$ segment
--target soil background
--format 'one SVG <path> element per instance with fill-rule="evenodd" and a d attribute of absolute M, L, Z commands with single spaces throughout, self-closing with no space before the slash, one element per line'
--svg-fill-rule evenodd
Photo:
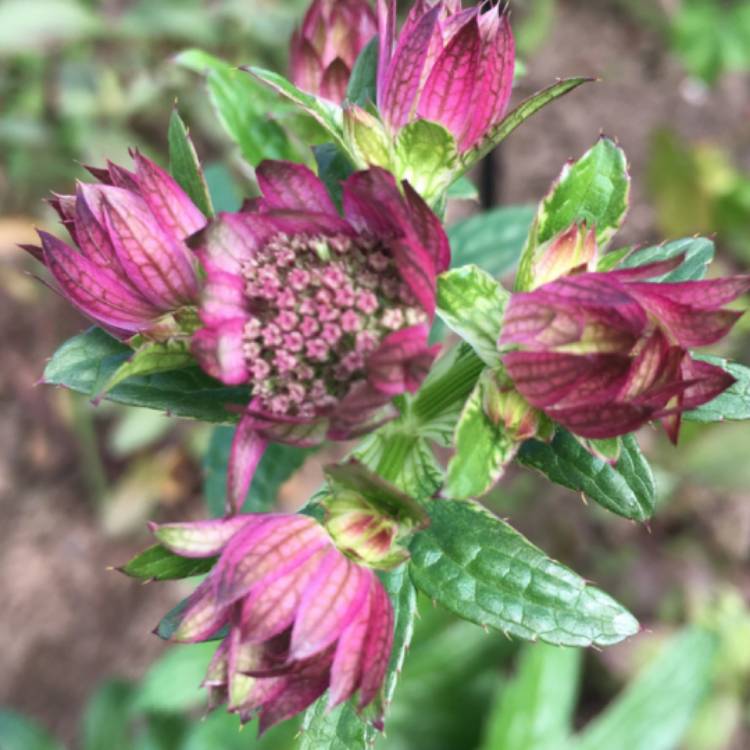
<path fill-rule="evenodd" d="M 62 300 L 27 277 L 32 265 L 13 245 L 30 234 L 30 221 L 3 216 L 0 225 L 0 565 L 2 604 L 0 608 L 0 704 L 33 716 L 63 741 L 75 741 L 82 707 L 94 688 L 108 676 L 139 677 L 164 647 L 150 632 L 162 614 L 180 598 L 179 585 L 133 583 L 107 567 L 121 563 L 148 543 L 145 531 L 121 536 L 105 535 L 82 468 L 82 454 L 71 432 L 69 409 L 59 391 L 35 385 L 54 347 L 86 325 Z M 692 140 L 705 138 L 729 147 L 738 165 L 750 170 L 750 98 L 745 79 L 729 76 L 695 102 L 679 64 L 669 57 L 660 38 L 606 2 L 560 1 L 553 33 L 529 61 L 529 70 L 515 95 L 519 99 L 561 77 L 584 74 L 601 78 L 540 112 L 505 141 L 498 157 L 497 194 L 500 203 L 535 202 L 542 196 L 566 159 L 580 156 L 603 132 L 618 139 L 629 155 L 634 183 L 633 207 L 622 236 L 623 242 L 644 243 L 658 238 L 645 190 L 648 143 L 654 129 L 666 124 Z M 748 497 L 685 490 L 677 502 L 679 510 L 657 518 L 650 532 L 629 523 L 587 512 L 573 494 L 553 489 L 514 512 L 513 522 L 547 551 L 623 600 L 646 623 L 655 618 L 665 591 L 682 584 L 707 588 L 731 580 L 750 596 L 750 526 Z M 178 484 L 185 491 L 179 503 L 156 508 L 157 517 L 175 517 L 198 511 L 199 468 L 185 456 Z M 604 570 L 594 561 L 598 551 L 629 549 L 628 571 Z M 699 541 L 689 559 L 663 552 L 677 533 Z M 627 646 L 607 652 L 612 663 L 627 656 Z M 123 469 L 114 459 L 104 467 L 112 479 Z M 750 738 L 737 737 L 736 749 L 750 747 Z M 722 537 L 724 525 L 731 528 L 731 544 Z M 663 439 L 647 434 L 647 446 Z M 107 431 L 106 420 L 99 420 L 96 430 Z M 552 502 L 560 513 L 542 512 Z"/>

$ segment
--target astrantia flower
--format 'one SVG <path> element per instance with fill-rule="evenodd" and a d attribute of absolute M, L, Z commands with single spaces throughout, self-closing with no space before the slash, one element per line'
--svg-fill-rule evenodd
<path fill-rule="evenodd" d="M 299 88 L 340 104 L 345 97 L 351 71 L 361 51 L 377 33 L 377 22 L 375 14 L 368 0 L 314 0 L 306 14 L 300 29 L 295 32 L 291 42 L 291 79 Z"/>
<path fill-rule="evenodd" d="M 193 349 L 205 371 L 229 385 L 248 384 L 251 399 L 236 437 L 230 473 L 233 500 L 243 497 L 265 439 L 304 445 L 316 444 L 325 438 L 344 439 L 360 434 L 393 415 L 387 407 L 394 396 L 416 390 L 431 366 L 439 348 L 428 346 L 428 336 L 435 309 L 436 275 L 449 267 L 449 243 L 438 219 L 406 182 L 401 193 L 392 175 L 378 168 L 352 175 L 343 185 L 344 219 L 337 212 L 322 183 L 304 166 L 280 162 L 265 162 L 256 173 L 264 196 L 246 212 L 222 215 L 194 241 L 206 272 L 206 285 L 200 313 L 204 328 L 195 335 Z"/>
<path fill-rule="evenodd" d="M 102 184 L 78 184 L 75 196 L 56 196 L 51 202 L 76 244 L 77 250 L 46 232 L 40 232 L 42 248 L 27 248 L 47 266 L 62 294 L 83 313 L 120 338 L 128 338 L 136 333 L 167 334 L 175 327 L 171 315 L 197 302 L 199 287 L 195 258 L 184 242 L 185 238 L 204 227 L 207 219 L 172 178 L 154 163 L 136 152 L 134 156 L 136 168 L 134 173 L 112 163 L 104 170 L 91 170 Z"/>
<path fill-rule="evenodd" d="M 505 3 L 485 2 L 463 10 L 461 0 L 417 0 L 397 38 L 396 31 L 396 0 L 378 0 L 380 51 L 377 90 L 378 108 L 389 130 L 395 133 L 412 121 L 422 119 L 439 123 L 454 135 L 460 153 L 477 145 L 505 113 L 510 98 L 515 66 L 515 48 Z"/>
<path fill-rule="evenodd" d="M 723 308 L 750 288 L 750 276 L 678 283 L 646 282 L 680 265 L 682 257 L 671 261 L 611 272 L 586 272 L 557 279 L 530 292 L 514 294 L 509 302 L 500 339 L 504 364 L 517 389 L 534 406 L 579 436 L 595 439 L 627 434 L 651 420 L 660 420 L 674 443 L 678 437 L 681 413 L 708 402 L 732 385 L 734 378 L 719 367 L 693 358 L 688 349 L 714 344 L 727 334 L 742 313 Z"/>
<path fill-rule="evenodd" d="M 374 570 L 357 565 L 335 548 L 324 528 L 305 515 L 261 514 L 237 516 L 230 519 L 154 527 L 159 542 L 181 556 L 196 558 L 219 556 L 217 565 L 189 599 L 171 640 L 187 643 L 202 642 L 229 628 L 210 666 L 205 682 L 214 704 L 226 702 L 230 711 L 238 713 L 244 723 L 259 715 L 261 731 L 300 712 L 328 690 L 328 708 L 332 708 L 359 693 L 357 705 L 361 709 L 373 702 L 381 690 L 393 642 L 393 612 L 389 597 Z"/>

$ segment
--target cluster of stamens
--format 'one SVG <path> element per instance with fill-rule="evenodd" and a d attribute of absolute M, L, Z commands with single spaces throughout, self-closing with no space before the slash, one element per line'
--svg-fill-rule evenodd
<path fill-rule="evenodd" d="M 274 414 L 311 418 L 332 408 L 355 384 L 364 379 L 366 361 L 388 334 L 425 321 L 426 316 L 401 278 L 387 247 L 369 237 L 278 235 L 265 245 L 243 268 L 248 306 L 254 317 L 246 324 L 244 334 L 244 353 L 251 380 L 252 393 L 263 409 Z"/>

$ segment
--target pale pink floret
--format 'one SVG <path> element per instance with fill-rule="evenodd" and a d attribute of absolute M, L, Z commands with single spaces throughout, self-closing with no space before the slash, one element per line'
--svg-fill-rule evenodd
<path fill-rule="evenodd" d="M 40 232 L 42 248 L 27 248 L 47 266 L 62 294 L 85 315 L 121 339 L 140 332 L 155 334 L 167 328 L 165 317 L 197 302 L 199 287 L 196 259 L 185 243 L 186 238 L 204 227 L 207 220 L 170 175 L 138 152 L 133 152 L 136 169 L 133 173 L 112 163 L 105 169 L 90 170 L 103 184 L 78 184 L 75 196 L 56 196 L 51 202 L 71 236 L 76 248 L 45 232 Z"/>
<path fill-rule="evenodd" d="M 514 349 L 503 355 L 503 362 L 520 393 L 534 406 L 576 434 L 589 438 L 610 438 L 632 432 L 651 420 L 660 420 L 674 443 L 678 439 L 681 414 L 713 399 L 736 382 L 723 368 L 692 358 L 689 348 L 718 343 L 729 331 L 743 313 L 723 307 L 750 289 L 750 276 L 676 283 L 656 283 L 647 281 L 671 270 L 683 260 L 679 258 L 672 261 L 604 273 L 590 272 L 564 277 L 530 292 L 513 295 L 506 311 L 500 345 Z"/>
<path fill-rule="evenodd" d="M 440 123 L 455 136 L 460 153 L 473 148 L 503 119 L 510 99 L 515 67 L 515 47 L 506 5 L 502 3 L 481 3 L 463 10 L 460 0 L 417 1 L 413 6 L 400 33 L 396 34 L 396 0 L 378 0 L 380 51 L 377 88 L 378 107 L 387 126 L 395 133 L 417 118 Z"/>
<path fill-rule="evenodd" d="M 196 558 L 220 557 L 213 570 L 188 601 L 171 640 L 193 644 L 209 639 L 225 626 L 230 627 L 210 666 L 206 681 L 214 702 L 227 701 L 229 710 L 239 714 L 244 722 L 259 715 L 261 732 L 303 710 L 328 690 L 328 710 L 359 693 L 357 705 L 360 710 L 373 702 L 381 690 L 393 643 L 393 612 L 390 600 L 374 570 L 358 566 L 336 549 L 325 530 L 312 518 L 301 515 L 272 514 L 236 516 L 225 520 L 152 526 L 160 543 L 181 556 Z"/>
<path fill-rule="evenodd" d="M 337 103 L 344 100 L 351 72 L 360 53 L 377 32 L 376 18 L 368 0 L 313 0 L 306 14 L 301 27 L 293 36 L 290 49 L 291 65 L 291 79 L 299 88 Z"/>

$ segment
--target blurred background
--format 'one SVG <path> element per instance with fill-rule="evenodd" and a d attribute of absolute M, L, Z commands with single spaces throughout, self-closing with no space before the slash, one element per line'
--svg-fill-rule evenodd
<path fill-rule="evenodd" d="M 301 0 L 0 0 L 0 408 L 0 750 L 202 750 L 242 748 L 292 749 L 296 727 L 283 727 L 258 743 L 253 728 L 239 735 L 236 718 L 217 715 L 204 720 L 199 684 L 212 648 L 167 648 L 149 633 L 163 614 L 189 590 L 184 584 L 139 585 L 111 570 L 148 544 L 145 520 L 199 517 L 226 450 L 226 434 L 213 437 L 208 459 L 202 458 L 211 438 L 209 428 L 172 421 L 150 412 L 104 404 L 95 409 L 73 394 L 36 385 L 46 360 L 61 342 L 88 324 L 32 276 L 39 271 L 16 244 L 35 241 L 34 227 L 60 231 L 44 199 L 51 190 L 68 194 L 85 174 L 80 164 L 128 163 L 127 148 L 135 146 L 165 165 L 167 124 L 176 101 L 196 143 L 217 208 L 234 209 L 253 188 L 252 173 L 209 105 L 198 55 L 179 54 L 198 47 L 234 64 L 251 63 L 286 71 L 286 41 L 305 10 Z M 632 714 L 617 746 L 633 750 L 744 750 L 750 746 L 750 425 L 739 424 L 710 427 L 688 425 L 678 452 L 657 431 L 646 431 L 640 440 L 657 473 L 661 505 L 649 529 L 617 518 L 522 470 L 513 471 L 486 501 L 542 548 L 619 599 L 647 626 L 639 638 L 603 652 L 532 651 L 435 611 L 426 603 L 392 714 L 384 750 L 533 750 L 531 738 L 515 737 L 507 717 L 531 704 L 529 674 L 583 726 L 625 691 Z M 579 157 L 603 132 L 618 139 L 630 158 L 634 188 L 631 211 L 620 244 L 641 244 L 698 233 L 716 237 L 719 273 L 750 267 L 750 2 L 738 0 L 513 0 L 513 19 L 525 68 L 515 92 L 515 102 L 559 77 L 584 74 L 601 78 L 544 110 L 509 137 L 477 180 L 488 205 L 537 203 L 567 158 Z M 293 508 L 320 482 L 320 453 L 280 490 L 279 502 Z M 750 365 L 747 318 L 719 353 Z M 721 636 L 710 655 L 680 627 L 708 621 Z M 456 220 L 478 209 L 474 202 L 451 207 Z M 268 107 L 268 94 L 252 99 L 243 106 Z M 662 678 L 644 684 L 643 665 Z"/>

